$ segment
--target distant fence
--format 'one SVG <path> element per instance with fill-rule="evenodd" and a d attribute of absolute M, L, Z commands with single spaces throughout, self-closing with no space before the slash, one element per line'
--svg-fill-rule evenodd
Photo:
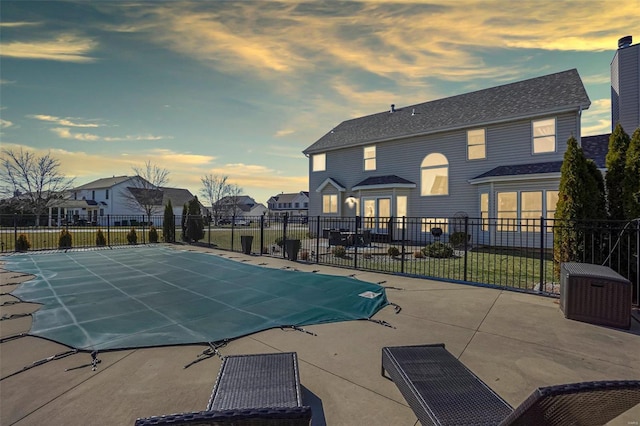
<path fill-rule="evenodd" d="M 558 262 L 554 257 L 553 235 L 563 232 L 571 237 L 568 260 L 608 266 L 630 280 L 633 286 L 633 302 L 637 305 L 640 298 L 639 281 L 640 221 L 604 221 L 564 222 L 542 218 L 436 218 L 353 218 L 291 216 L 274 218 L 260 216 L 230 218 L 216 222 L 204 219 L 204 237 L 195 243 L 237 252 L 248 251 L 252 254 L 294 258 L 300 261 L 362 270 L 502 287 L 543 294 L 559 294 Z M 29 241 L 29 250 L 47 250 L 60 248 L 59 237 L 62 228 L 72 235 L 72 247 L 96 247 L 98 229 L 105 237 L 104 245 L 113 246 L 131 244 L 127 236 L 134 228 L 138 244 L 149 244 L 152 223 L 159 242 L 164 241 L 162 216 L 145 217 L 103 216 L 99 225 L 79 219 L 55 226 L 35 226 L 36 217 L 25 215 L 0 215 L 0 241 L 2 252 L 14 252 L 21 233 Z M 178 216 L 172 219 L 175 239 L 183 242 L 182 218 Z"/>

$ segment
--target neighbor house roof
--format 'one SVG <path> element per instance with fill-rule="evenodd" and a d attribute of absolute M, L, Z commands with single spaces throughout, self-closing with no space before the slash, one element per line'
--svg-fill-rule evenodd
<path fill-rule="evenodd" d="M 583 136 L 581 139 L 581 146 L 586 157 L 592 159 L 600 169 L 606 168 L 606 157 L 608 150 L 608 148 L 610 133 L 591 136 Z"/>
<path fill-rule="evenodd" d="M 291 202 L 295 199 L 301 195 L 308 197 L 308 192 L 302 191 L 295 193 L 283 193 L 270 197 L 270 202 L 271 200 L 275 202 L 286 203 Z"/>
<path fill-rule="evenodd" d="M 308 154 L 376 142 L 432 133 L 485 124 L 571 110 L 586 109 L 590 106 L 590 101 L 576 68 L 553 74 L 423 103 L 349 120 L 343 122 L 306 149 L 303 153 Z"/>
<path fill-rule="evenodd" d="M 192 200 L 194 197 L 192 193 L 189 190 L 180 188 L 176 188 L 160 187 L 163 195 L 162 205 L 167 205 L 168 201 L 171 200 L 172 206 L 174 208 L 182 206 Z"/>
<path fill-rule="evenodd" d="M 110 178 L 102 178 L 85 184 L 75 188 L 76 190 L 95 189 L 109 188 L 120 183 L 127 181 L 134 177 L 128 176 L 115 176 Z"/>

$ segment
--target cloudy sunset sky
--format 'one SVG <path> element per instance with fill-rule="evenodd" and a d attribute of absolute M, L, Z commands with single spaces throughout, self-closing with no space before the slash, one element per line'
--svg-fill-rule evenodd
<path fill-rule="evenodd" d="M 201 177 L 209 173 L 227 176 L 257 201 L 265 203 L 272 194 L 307 190 L 308 161 L 301 151 L 346 119 L 427 101 L 574 68 L 580 73 L 593 105 L 583 115 L 583 135 L 610 132 L 610 65 L 620 37 L 633 34 L 635 43 L 640 42 L 640 0 L 614 1 L 495 1 L 437 0 L 425 2 L 393 1 L 206 1 L 190 2 L 148 1 L 142 2 L 108 1 L 47 2 L 3 0 L 0 4 L 0 140 L 3 148 L 32 150 L 45 155 L 48 151 L 61 162 L 62 171 L 79 185 L 103 177 L 132 174 L 132 167 L 150 161 L 171 171 L 169 186 L 188 188 L 198 196 Z"/>

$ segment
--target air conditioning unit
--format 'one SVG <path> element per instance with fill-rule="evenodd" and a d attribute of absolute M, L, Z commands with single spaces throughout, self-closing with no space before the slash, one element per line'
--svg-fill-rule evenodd
<path fill-rule="evenodd" d="M 604 266 L 581 263 L 566 262 L 561 264 L 560 291 L 560 307 L 566 318 L 601 325 L 629 329 L 631 321 L 631 282 L 608 267 Z"/>

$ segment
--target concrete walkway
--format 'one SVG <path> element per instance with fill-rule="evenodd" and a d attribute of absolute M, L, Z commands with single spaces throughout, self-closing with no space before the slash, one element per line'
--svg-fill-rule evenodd
<path fill-rule="evenodd" d="M 444 342 L 447 349 L 511 404 L 516 406 L 537 387 L 563 383 L 612 379 L 640 379 L 640 324 L 634 319 L 631 330 L 620 330 L 565 319 L 556 299 L 493 289 L 296 263 L 284 260 L 211 250 L 221 256 L 273 268 L 292 267 L 305 271 L 319 270 L 323 273 L 342 275 L 356 274 L 357 279 L 372 282 L 386 281 L 388 299 L 403 308 L 397 315 L 393 307 L 385 307 L 374 318 L 392 324 L 394 329 L 364 320 L 305 327 L 318 336 L 291 330 L 269 330 L 233 341 L 219 351 L 224 355 L 290 351 L 298 352 L 305 402 L 313 407 L 313 425 L 417 425 L 417 419 L 394 384 L 380 375 L 381 347 Z M 109 352 L 99 354 L 100 363 L 94 372 L 89 366 L 65 371 L 91 362 L 90 354 L 79 353 L 39 365 L 0 381 L 0 425 L 132 425 L 137 417 L 203 410 L 206 406 L 221 363 L 218 357 L 209 358 L 183 369 L 208 347 L 195 345 Z M 37 361 L 70 350 L 64 346 L 28 335 L 0 343 L 0 376 L 5 377 Z M 5 337 L 28 332 L 32 320 L 28 316 L 0 321 L 0 336 Z M 0 293 L 8 293 L 27 278 L 6 270 L 0 273 Z M 640 404 L 610 423 L 610 425 L 640 425 Z M 6 304 L 0 308 L 1 316 L 37 310 L 37 304 Z M 11 295 L 2 294 L 0 303 L 15 301 Z"/>

